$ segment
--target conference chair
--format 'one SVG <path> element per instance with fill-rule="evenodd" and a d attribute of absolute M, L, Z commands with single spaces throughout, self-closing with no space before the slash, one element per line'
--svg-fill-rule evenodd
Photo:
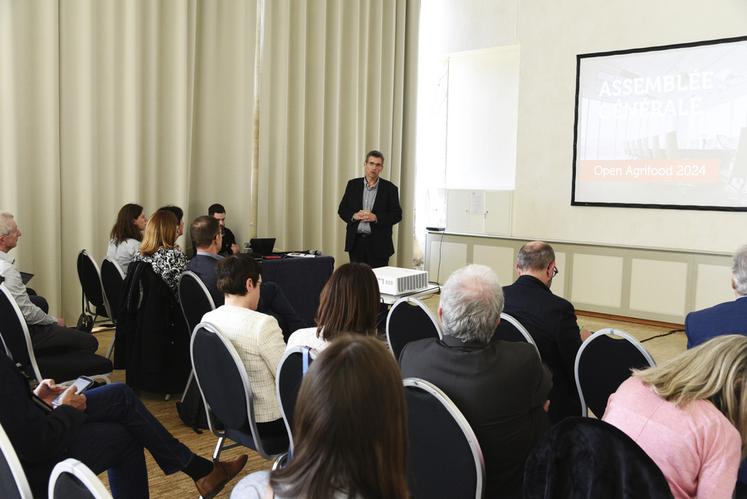
<path fill-rule="evenodd" d="M 83 352 L 67 352 L 63 353 L 55 352 L 46 354 L 43 352 L 38 355 L 33 351 L 29 330 L 24 318 L 14 299 L 4 284 L 0 284 L 0 335 L 7 353 L 18 364 L 28 377 L 34 379 L 37 383 L 46 378 L 52 378 L 61 383 L 74 380 L 81 375 L 85 375 L 99 379 L 104 382 L 109 383 L 109 376 L 112 372 L 113 368 L 111 361 L 96 354 Z"/>
<path fill-rule="evenodd" d="M 530 344 L 534 347 L 541 360 L 541 355 L 533 338 L 526 328 L 514 317 L 506 313 L 500 313 L 500 321 L 494 333 L 493 340 L 499 340 L 517 342 L 526 342 Z"/>
<path fill-rule="evenodd" d="M 575 380 L 581 405 L 582 416 L 587 416 L 590 409 L 598 419 L 602 417 L 609 397 L 631 374 L 631 369 L 640 369 L 656 366 L 653 358 L 637 340 L 628 333 L 618 329 L 607 328 L 597 331 L 583 342 L 576 355 L 574 367 Z"/>
<path fill-rule="evenodd" d="M 11 443 L 4 429 L 0 425 L 0 497 L 7 499 L 33 499 L 30 487 L 23 468 Z"/>
<path fill-rule="evenodd" d="M 194 272 L 186 271 L 181 274 L 177 288 L 181 310 L 186 322 L 187 329 L 186 334 L 189 337 L 201 321 L 204 314 L 215 309 L 215 305 L 212 297 L 201 279 Z M 193 382 L 194 376 L 194 370 L 191 370 L 180 402 L 183 404 L 186 398 L 190 397 L 199 396 L 199 391 Z"/>
<path fill-rule="evenodd" d="M 48 495 L 49 499 L 112 499 L 112 496 L 104 485 L 92 471 L 83 463 L 73 458 L 68 458 L 58 464 L 53 468 L 48 487 Z"/>
<path fill-rule="evenodd" d="M 109 305 L 110 318 L 116 326 L 124 285 L 124 272 L 118 263 L 112 260 L 106 258 L 102 261 L 101 270 L 101 280 L 106 301 Z M 113 337 L 107 356 L 111 360 L 115 342 Z"/>
<path fill-rule="evenodd" d="M 215 326 L 203 321 L 196 327 L 191 339 L 190 350 L 195 377 L 207 411 L 209 428 L 219 438 L 213 454 L 213 461 L 219 460 L 226 437 L 236 443 L 225 447 L 232 448 L 241 445 L 253 449 L 265 459 L 274 459 L 287 451 L 289 442 L 285 432 L 281 435 L 260 435 L 254 415 L 254 397 L 247 372 L 243 363 L 231 342 L 222 336 Z"/>
<path fill-rule="evenodd" d="M 100 272 L 97 264 L 84 248 L 78 255 L 77 260 L 77 270 L 82 291 L 82 314 L 87 314 L 93 317 L 94 324 L 98 317 L 113 319 L 109 303 L 105 294 Z"/>
<path fill-rule="evenodd" d="M 453 402 L 437 386 L 418 378 L 407 378 L 403 380 L 408 413 L 408 466 L 407 473 L 409 488 L 412 496 L 420 499 L 443 498 L 481 498 L 484 490 L 485 476 L 485 466 L 483 456 L 475 434 L 466 419 Z"/>
<path fill-rule="evenodd" d="M 410 342 L 426 338 L 433 338 L 442 339 L 442 334 L 437 319 L 426 305 L 418 299 L 411 297 L 403 297 L 393 304 L 388 314 L 386 322 L 386 331 L 387 341 L 393 354 L 397 360 L 405 345 Z"/>
<path fill-rule="evenodd" d="M 280 403 L 281 413 L 285 424 L 289 439 L 289 454 L 292 455 L 293 447 L 293 439 L 292 432 L 295 407 L 302 380 L 316 356 L 316 353 L 308 347 L 292 347 L 285 352 L 278 365 L 276 375 L 276 389 L 277 397 Z"/>
<path fill-rule="evenodd" d="M 650 457 L 627 435 L 612 425 L 595 418 L 569 417 L 556 424 L 543 436 L 527 459 L 524 476 L 524 499 L 604 498 L 609 499 L 671 499 L 672 495 L 665 477 Z"/>

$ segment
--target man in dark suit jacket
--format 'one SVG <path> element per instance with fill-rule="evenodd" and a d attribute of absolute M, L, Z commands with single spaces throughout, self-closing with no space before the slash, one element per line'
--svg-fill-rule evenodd
<path fill-rule="evenodd" d="M 553 388 L 550 394 L 550 419 L 554 423 L 568 416 L 580 416 L 581 410 L 575 382 L 574 370 L 575 356 L 583 340 L 589 336 L 589 331 L 579 331 L 574 306 L 566 300 L 553 294 L 550 290 L 553 277 L 557 274 L 554 251 L 549 244 L 537 240 L 526 244 L 519 250 L 516 266 L 519 277 L 512 285 L 504 287 L 505 305 L 504 312 L 516 318 L 528 331 L 537 345 L 543 361 L 553 373 Z"/>
<path fill-rule="evenodd" d="M 486 464 L 486 498 L 521 498 L 524 463 L 529 453 L 549 425 L 545 410 L 552 381 L 549 371 L 542 365 L 535 349 L 528 343 L 491 341 L 502 310 L 503 296 L 497 277 L 487 266 L 471 265 L 453 273 L 442 288 L 438 315 L 442 322 L 443 340 L 425 339 L 407 344 L 400 354 L 401 376 L 422 378 L 434 384 L 444 391 L 464 415 L 477 436 Z"/>
<path fill-rule="evenodd" d="M 196 246 L 196 252 L 192 259 L 187 263 L 187 269 L 195 273 L 203 282 L 211 295 L 216 308 L 224 304 L 224 295 L 217 289 L 216 266 L 224 257 L 218 254 L 221 243 L 222 235 L 218 221 L 214 217 L 206 216 L 199 216 L 193 222 L 190 229 L 191 236 Z M 291 334 L 297 330 L 306 326 L 298 316 L 296 312 L 279 286 L 273 282 L 261 282 L 260 293 L 260 298 L 257 311 L 273 316 L 277 319 L 286 341 Z"/>
<path fill-rule="evenodd" d="M 379 177 L 383 167 L 384 158 L 381 152 L 372 149 L 366 156 L 364 164 L 365 177 L 350 180 L 338 208 L 338 214 L 347 225 L 346 232 L 345 250 L 349 253 L 350 261 L 366 263 L 374 268 L 388 265 L 389 258 L 394 252 L 392 237 L 392 227 L 401 221 L 402 216 L 397 187 L 392 183 Z"/>
<path fill-rule="evenodd" d="M 685 333 L 687 337 L 687 348 L 693 348 L 717 336 L 728 334 L 740 334 L 747 335 L 747 245 L 739 248 L 733 258 L 731 284 L 736 296 L 735 300 L 719 304 L 709 308 L 687 314 L 685 321 Z M 743 461 L 739 470 L 737 488 L 742 491 L 747 491 L 747 461 Z M 738 493 L 737 497 L 741 497 Z"/>
<path fill-rule="evenodd" d="M 714 337 L 726 334 L 742 334 L 747 335 L 747 281 L 747 246 L 742 246 L 733 257 L 731 284 L 736 296 L 735 300 L 719 304 L 709 308 L 689 313 L 685 320 L 685 332 L 688 340 L 686 348 L 692 348 Z"/>
<path fill-rule="evenodd" d="M 9 357 L 0 354 L 0 423 L 7 434 L 23 467 L 35 498 L 46 498 L 50 474 L 56 463 L 70 457 L 80 460 L 97 474 L 109 469 L 109 484 L 114 497 L 148 497 L 148 480 L 143 448 L 147 448 L 166 474 L 182 471 L 194 479 L 200 495 L 213 497 L 244 465 L 248 456 L 244 455 L 231 461 L 213 463 L 193 453 L 169 433 L 142 404 L 133 391 L 126 385 L 119 383 L 106 385 L 78 395 L 73 387 L 69 388 L 56 386 L 52 380 L 44 380 L 32 393 L 25 378 Z M 61 405 L 52 408 L 52 400 L 62 393 Z"/>

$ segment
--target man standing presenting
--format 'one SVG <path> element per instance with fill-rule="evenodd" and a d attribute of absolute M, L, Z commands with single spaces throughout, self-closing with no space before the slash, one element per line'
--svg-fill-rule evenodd
<path fill-rule="evenodd" d="M 47 314 L 30 300 L 18 270 L 15 266 L 15 260 L 7 253 L 15 248 L 22 233 L 16 223 L 12 214 L 3 212 L 0 215 L 0 274 L 4 279 L 4 284 L 14 299 L 25 319 L 31 339 L 33 350 L 38 353 L 44 350 L 59 349 L 67 351 L 77 351 L 93 353 L 97 350 L 98 342 L 91 334 L 74 329 L 64 327 L 64 321 Z"/>
<path fill-rule="evenodd" d="M 392 237 L 392 227 L 401 221 L 402 213 L 398 196 L 398 188 L 392 183 L 380 177 L 384 161 L 383 153 L 373 149 L 366 156 L 364 164 L 365 177 L 349 180 L 338 209 L 338 214 L 347 224 L 345 246 L 351 262 L 367 263 L 373 268 L 387 266 L 389 258 L 394 252 Z"/>
<path fill-rule="evenodd" d="M 238 254 L 240 250 L 232 231 L 225 226 L 226 212 L 225 208 L 222 204 L 216 203 L 210 206 L 208 210 L 208 215 L 218 220 L 220 227 L 222 239 L 222 244 L 218 253 L 223 256 L 228 256 Z"/>
<path fill-rule="evenodd" d="M 553 387 L 549 394 L 550 405 L 549 414 L 551 421 L 555 423 L 568 416 L 580 416 L 581 410 L 575 382 L 574 369 L 575 356 L 582 343 L 589 335 L 588 331 L 579 329 L 573 305 L 566 300 L 553 294 L 550 289 L 554 277 L 558 272 L 553 248 L 547 243 L 539 241 L 531 241 L 521 247 L 517 256 L 516 267 L 519 278 L 511 285 L 504 287 L 505 305 L 504 312 L 514 317 L 528 330 L 535 342 L 543 360 L 553 373 Z M 496 337 L 500 339 L 500 330 Z"/>

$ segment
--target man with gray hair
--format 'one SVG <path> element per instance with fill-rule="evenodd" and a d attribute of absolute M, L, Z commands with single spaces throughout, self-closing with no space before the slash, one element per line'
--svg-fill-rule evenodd
<path fill-rule="evenodd" d="M 552 383 L 550 372 L 543 366 L 535 349 L 529 343 L 493 341 L 493 336 L 503 308 L 503 293 L 497 277 L 490 268 L 480 265 L 470 265 L 454 272 L 442 288 L 438 315 L 442 325 L 443 340 L 425 339 L 407 344 L 401 352 L 400 359 L 402 376 L 422 378 L 438 386 L 457 406 L 467 419 L 477 436 L 486 464 L 486 497 L 521 497 L 524 463 L 535 443 L 548 427 L 547 400 Z"/>
<path fill-rule="evenodd" d="M 747 335 L 747 288 L 747 245 L 739 248 L 733 258 L 731 278 L 731 286 L 736 296 L 735 300 L 719 304 L 709 308 L 689 313 L 685 320 L 685 332 L 688 340 L 687 347 L 692 348 L 714 337 L 726 334 L 740 334 Z"/>
<path fill-rule="evenodd" d="M 45 350 L 95 352 L 98 346 L 98 342 L 91 334 L 74 329 L 64 327 L 64 321 L 48 314 L 31 301 L 19 272 L 15 266 L 15 259 L 8 255 L 9 251 L 15 248 L 22 233 L 14 219 L 12 214 L 5 212 L 0 212 L 0 275 L 5 279 L 3 283 L 13 297 L 25 319 L 31 338 L 32 345 L 35 352 L 40 352 Z"/>
<path fill-rule="evenodd" d="M 573 306 L 570 302 L 553 294 L 550 289 L 554 276 L 558 274 L 553 247 L 543 241 L 532 241 L 523 245 L 518 252 L 516 263 L 516 270 L 519 276 L 515 282 L 503 289 L 505 300 L 505 312 L 518 320 L 528 331 L 534 340 L 544 362 L 553 374 L 553 388 L 550 393 L 550 406 L 549 415 L 551 422 L 555 423 L 568 416 L 580 416 L 581 410 L 575 382 L 574 370 L 575 356 L 583 340 L 590 335 L 586 330 L 580 331 Z M 503 337 L 500 327 L 496 334 L 497 339 Z"/>

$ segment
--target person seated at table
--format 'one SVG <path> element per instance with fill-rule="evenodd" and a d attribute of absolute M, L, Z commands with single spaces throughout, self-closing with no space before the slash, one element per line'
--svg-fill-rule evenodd
<path fill-rule="evenodd" d="M 380 307 L 380 295 L 377 279 L 370 266 L 362 263 L 347 263 L 342 265 L 335 271 L 322 289 L 316 320 L 317 326 L 298 330 L 291 335 L 288 341 L 288 348 L 299 346 L 307 346 L 318 351 L 323 350 L 329 342 L 344 332 L 350 332 L 373 336 L 377 335 L 377 324 Z"/>
<path fill-rule="evenodd" d="M 632 374 L 609 399 L 603 420 L 617 427 L 633 439 L 661 469 L 675 498 L 731 498 L 735 487 L 740 459 L 745 452 L 747 435 L 747 337 L 740 335 L 724 335 L 711 340 L 697 347 L 686 351 L 664 364 L 643 370 L 634 370 Z"/>
<path fill-rule="evenodd" d="M 142 206 L 132 203 L 128 203 L 119 210 L 115 224 L 111 231 L 106 257 L 110 260 L 116 262 L 126 275 L 128 265 L 135 257 L 139 250 L 147 220 Z"/>
<path fill-rule="evenodd" d="M 171 435 L 149 411 L 127 385 L 120 383 L 109 384 L 78 395 L 75 387 L 58 386 L 51 380 L 43 380 L 32 393 L 24 375 L 7 355 L 0 355 L 0 423 L 7 434 L 22 465 L 35 498 L 46 498 L 49 479 L 55 464 L 70 457 L 80 460 L 96 474 L 108 470 L 110 488 L 114 498 L 148 498 L 148 473 L 143 449 L 147 448 L 163 472 L 168 475 L 180 471 L 191 477 L 202 497 L 214 497 L 244 466 L 247 459 L 246 453 L 228 462 L 212 462 L 195 454 Z M 52 403 L 61 394 L 61 404 L 55 408 Z"/>
<path fill-rule="evenodd" d="M 139 252 L 133 261 L 143 261 L 150 264 L 156 274 L 160 276 L 178 298 L 177 287 L 179 277 L 186 267 L 186 256 L 174 245 L 177 237 L 178 221 L 176 217 L 172 212 L 165 210 L 159 210 L 154 213 L 147 222 Z"/>
<path fill-rule="evenodd" d="M 286 468 L 256 472 L 241 480 L 232 491 L 231 499 L 308 498 L 373 498 L 404 499 L 409 497 L 406 475 L 407 447 L 406 407 L 403 387 L 396 361 L 380 340 L 359 335 L 342 335 L 330 344 L 311 365 L 302 382 L 295 409 L 294 434 L 294 456 Z"/>
<path fill-rule="evenodd" d="M 212 298 L 216 308 L 224 304 L 224 296 L 217 286 L 216 268 L 219 262 L 225 258 L 219 254 L 222 235 L 219 222 L 216 218 L 208 216 L 197 216 L 190 226 L 190 235 L 195 244 L 196 252 L 187 264 L 187 270 L 194 272 L 205 285 Z M 301 327 L 303 323 L 281 289 L 276 283 L 263 281 L 260 285 L 260 296 L 257 308 L 258 312 L 271 315 L 276 318 L 283 332 L 284 340 L 288 338 L 292 332 Z"/>
<path fill-rule="evenodd" d="M 259 299 L 261 278 L 259 264 L 247 254 L 226 257 L 217 264 L 217 286 L 225 295 L 225 304 L 205 314 L 201 320 L 215 326 L 223 336 L 230 340 L 245 366 L 254 396 L 254 410 L 258 428 L 262 435 L 287 436 L 275 390 L 275 374 L 285 349 L 285 343 L 276 318 L 256 311 Z"/>

